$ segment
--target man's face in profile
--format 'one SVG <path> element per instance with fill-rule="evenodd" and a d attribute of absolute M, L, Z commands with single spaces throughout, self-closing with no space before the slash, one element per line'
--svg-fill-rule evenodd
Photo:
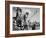
<path fill-rule="evenodd" d="M 26 14 L 26 19 L 28 17 L 29 13 L 27 11 Z"/>

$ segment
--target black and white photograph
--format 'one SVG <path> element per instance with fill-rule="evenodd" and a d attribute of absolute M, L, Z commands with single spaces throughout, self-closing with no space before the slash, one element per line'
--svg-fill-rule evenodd
<path fill-rule="evenodd" d="M 13 15 L 12 19 L 13 17 L 13 26 L 12 24 L 13 28 L 13 32 L 15 29 L 15 31 L 24 30 L 39 30 L 40 28 L 40 8 L 34 8 L 22 7 L 14 7 L 12 8 L 13 12 L 12 15 Z"/>

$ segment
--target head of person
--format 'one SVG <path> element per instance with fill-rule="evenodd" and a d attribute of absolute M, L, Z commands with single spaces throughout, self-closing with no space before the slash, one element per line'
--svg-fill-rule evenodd
<path fill-rule="evenodd" d="M 27 11 L 26 13 L 26 17 L 28 17 L 29 13 Z"/>
<path fill-rule="evenodd" d="M 16 10 L 19 16 L 21 16 L 22 12 L 22 9 L 18 7 L 17 6 L 17 10 Z"/>

